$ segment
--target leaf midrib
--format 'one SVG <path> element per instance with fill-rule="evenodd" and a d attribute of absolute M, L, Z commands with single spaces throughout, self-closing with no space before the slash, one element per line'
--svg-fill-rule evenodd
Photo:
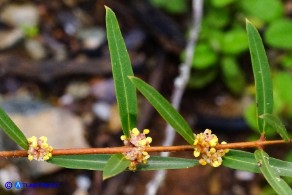
<path fill-rule="evenodd" d="M 114 41 L 115 49 L 116 49 L 118 58 L 119 66 L 118 66 L 122 76 L 122 84 L 124 89 L 126 89 L 125 80 L 126 78 L 124 76 L 124 72 L 122 70 L 122 62 L 120 53 L 118 51 L 118 46 L 117 41 L 118 43 L 115 33 L 114 28 L 114 24 L 113 24 L 114 22 L 111 17 L 110 22 L 111 28 Z M 131 127 L 130 117 L 129 114 L 130 112 L 128 98 L 125 92 L 125 90 L 121 90 L 126 100 L 125 105 L 126 103 L 127 116 L 127 120 L 128 126 L 127 124 L 128 130 L 125 129 L 124 131 L 129 131 Z M 118 104 L 120 104 L 119 101 Z"/>
<path fill-rule="evenodd" d="M 177 122 L 173 116 L 166 111 L 164 112 L 167 113 L 167 114 L 174 122 L 178 127 L 182 129 L 185 135 L 187 135 L 188 139 L 193 140 L 193 137 L 190 137 L 188 133 L 185 131 L 184 127 L 180 125 L 181 124 Z M 160 99 L 156 99 L 155 96 L 154 97 L 151 93 L 147 93 L 151 96 L 151 98 L 155 100 L 159 100 Z M 160 101 L 155 102 L 161 106 L 159 107 L 163 107 L 163 103 L 162 105 L 161 101 Z M 147 87 L 143 87 L 143 86 L 141 87 L 145 89 Z M 159 111 L 162 112 L 164 111 Z M 192 144 L 191 142 L 190 144 Z"/>

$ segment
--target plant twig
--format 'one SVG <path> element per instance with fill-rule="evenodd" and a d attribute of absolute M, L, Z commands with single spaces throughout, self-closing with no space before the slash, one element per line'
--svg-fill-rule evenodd
<path fill-rule="evenodd" d="M 175 109 L 179 110 L 179 107 L 184 91 L 189 79 L 192 60 L 194 55 L 194 51 L 199 33 L 200 29 L 203 9 L 203 0 L 192 0 L 192 12 L 193 18 L 192 16 L 193 22 L 192 27 L 190 32 L 190 36 L 186 48 L 186 55 L 185 62 L 180 65 L 179 70 L 180 68 L 180 73 L 175 80 L 174 87 L 174 91 L 172 97 L 172 104 Z M 158 170 L 155 174 L 151 181 L 148 182 L 145 194 L 148 195 L 156 195 L 157 191 L 165 177 L 166 173 L 166 170 Z M 163 144 L 165 146 L 173 144 L 175 136 L 175 132 L 173 128 L 168 124 L 165 130 L 165 138 Z M 170 154 L 164 151 L 161 155 L 166 157 Z"/>
<path fill-rule="evenodd" d="M 51 152 L 53 156 L 64 155 L 69 155 L 92 154 L 110 154 L 121 153 L 129 151 L 132 147 L 124 146 L 120 147 L 102 148 L 82 148 L 60 149 L 55 149 Z M 277 140 L 261 141 L 261 140 L 249 142 L 240 142 L 225 144 L 220 144 L 216 146 L 216 149 L 225 149 L 248 148 L 256 148 L 261 147 L 267 145 L 274 145 L 279 144 L 292 143 L 292 139 L 288 141 L 290 142 L 286 142 L 283 140 Z M 157 146 L 147 147 L 146 146 L 145 151 L 150 152 L 168 152 L 189 151 L 193 151 L 194 147 L 191 145 L 180 145 L 178 146 Z M 13 151 L 0 151 L 0 157 L 25 157 L 28 155 L 26 150 L 17 150 Z"/>

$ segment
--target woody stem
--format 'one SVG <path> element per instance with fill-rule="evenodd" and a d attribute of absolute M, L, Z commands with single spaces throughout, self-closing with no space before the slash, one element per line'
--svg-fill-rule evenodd
<path fill-rule="evenodd" d="M 100 148 L 82 148 L 60 149 L 55 149 L 51 152 L 53 156 L 62 155 L 67 155 L 90 154 L 109 154 L 122 153 L 130 150 L 133 147 L 126 146 L 121 146 L 123 147 Z M 272 145 L 288 143 L 292 143 L 292 139 L 288 141 L 290 142 L 286 142 L 283 140 L 277 140 L 263 141 L 261 140 L 249 142 L 240 142 L 225 144 L 219 144 L 214 148 L 219 149 L 225 149 L 248 148 L 257 148 L 261 147 L 265 145 Z M 182 145 L 178 146 L 157 146 L 145 147 L 145 151 L 148 152 L 166 152 L 189 151 L 193 151 L 194 147 L 191 145 Z M 14 151 L 0 151 L 0 157 L 25 157 L 28 155 L 26 150 L 18 150 Z"/>

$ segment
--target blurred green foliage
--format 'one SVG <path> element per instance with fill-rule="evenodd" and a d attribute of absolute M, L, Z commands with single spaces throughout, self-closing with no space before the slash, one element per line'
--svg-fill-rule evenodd
<path fill-rule="evenodd" d="M 267 43 L 271 46 L 275 48 L 284 49 L 292 49 L 292 21 L 285 18 L 281 18 L 273 22 L 267 29 L 265 33 L 265 39 Z"/>
<path fill-rule="evenodd" d="M 185 0 L 150 0 L 151 3 L 155 6 L 163 9 L 171 13 L 177 14 L 178 13 L 182 13 L 186 12 L 188 8 L 187 1 Z"/>
<path fill-rule="evenodd" d="M 204 14 L 199 38 L 196 46 L 194 58 L 192 62 L 192 72 L 188 87 L 195 88 L 202 88 L 215 81 L 221 80 L 232 94 L 239 96 L 248 95 L 253 97 L 256 92 L 248 90 L 249 86 L 247 81 L 245 67 L 250 67 L 250 61 L 241 60 L 249 57 L 247 39 L 245 31 L 245 18 L 247 18 L 260 29 L 270 61 L 273 80 L 275 101 L 274 110 L 275 114 L 288 119 L 292 119 L 292 90 L 288 90 L 292 85 L 292 20 L 287 17 L 288 13 L 285 13 L 285 2 L 278 0 L 208 0 L 204 1 Z M 173 0 L 173 4 L 166 0 L 150 0 L 154 5 L 161 8 L 165 11 L 171 13 L 184 13 L 191 10 L 191 1 L 187 0 L 177 1 Z M 257 122 L 255 117 L 255 102 L 253 104 L 246 106 L 244 117 L 252 129 L 257 129 Z M 184 51 L 181 56 L 181 60 L 185 59 Z M 176 11 L 169 7 L 176 7 Z M 267 136 L 275 136 L 273 133 Z"/>
<path fill-rule="evenodd" d="M 23 25 L 21 28 L 25 36 L 25 37 L 29 38 L 33 38 L 38 36 L 39 34 L 39 28 L 37 26 L 33 25 L 29 26 L 27 25 Z"/>

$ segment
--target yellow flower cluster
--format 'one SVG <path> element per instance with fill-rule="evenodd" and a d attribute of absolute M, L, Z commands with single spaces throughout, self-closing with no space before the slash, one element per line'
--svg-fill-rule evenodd
<path fill-rule="evenodd" d="M 34 158 L 34 160 L 43 161 L 45 161 L 52 157 L 52 153 L 53 149 L 51 145 L 50 147 L 47 142 L 47 137 L 41 136 L 41 137 L 37 139 L 37 137 L 33 136 L 27 139 L 29 144 L 28 154 L 28 158 L 31 162 Z"/>
<path fill-rule="evenodd" d="M 200 164 L 203 165 L 209 164 L 214 167 L 219 167 L 222 163 L 222 157 L 229 151 L 228 149 L 224 149 L 216 150 L 216 148 L 215 148 L 218 143 L 218 139 L 216 135 L 211 133 L 213 132 L 207 128 L 204 132 L 197 135 L 196 136 L 194 143 L 194 153 L 193 153 L 195 157 L 199 157 L 201 154 L 201 158 L 199 161 Z M 224 140 L 221 144 L 227 144 Z"/>
<path fill-rule="evenodd" d="M 150 137 L 146 137 L 147 133 L 148 135 L 150 131 L 149 129 L 144 129 L 143 133 L 139 133 L 141 132 L 136 128 L 133 128 L 130 132 L 130 138 L 128 138 L 124 135 L 121 136 L 121 140 L 123 141 L 125 146 L 129 146 L 133 147 L 132 149 L 128 151 L 123 153 L 126 159 L 130 160 L 131 162 L 129 166 L 129 170 L 134 171 L 137 169 L 137 165 L 141 163 L 146 164 L 148 159 L 151 157 L 148 153 L 149 152 L 144 151 L 145 147 L 150 147 L 150 143 L 152 142 L 152 138 Z"/>

